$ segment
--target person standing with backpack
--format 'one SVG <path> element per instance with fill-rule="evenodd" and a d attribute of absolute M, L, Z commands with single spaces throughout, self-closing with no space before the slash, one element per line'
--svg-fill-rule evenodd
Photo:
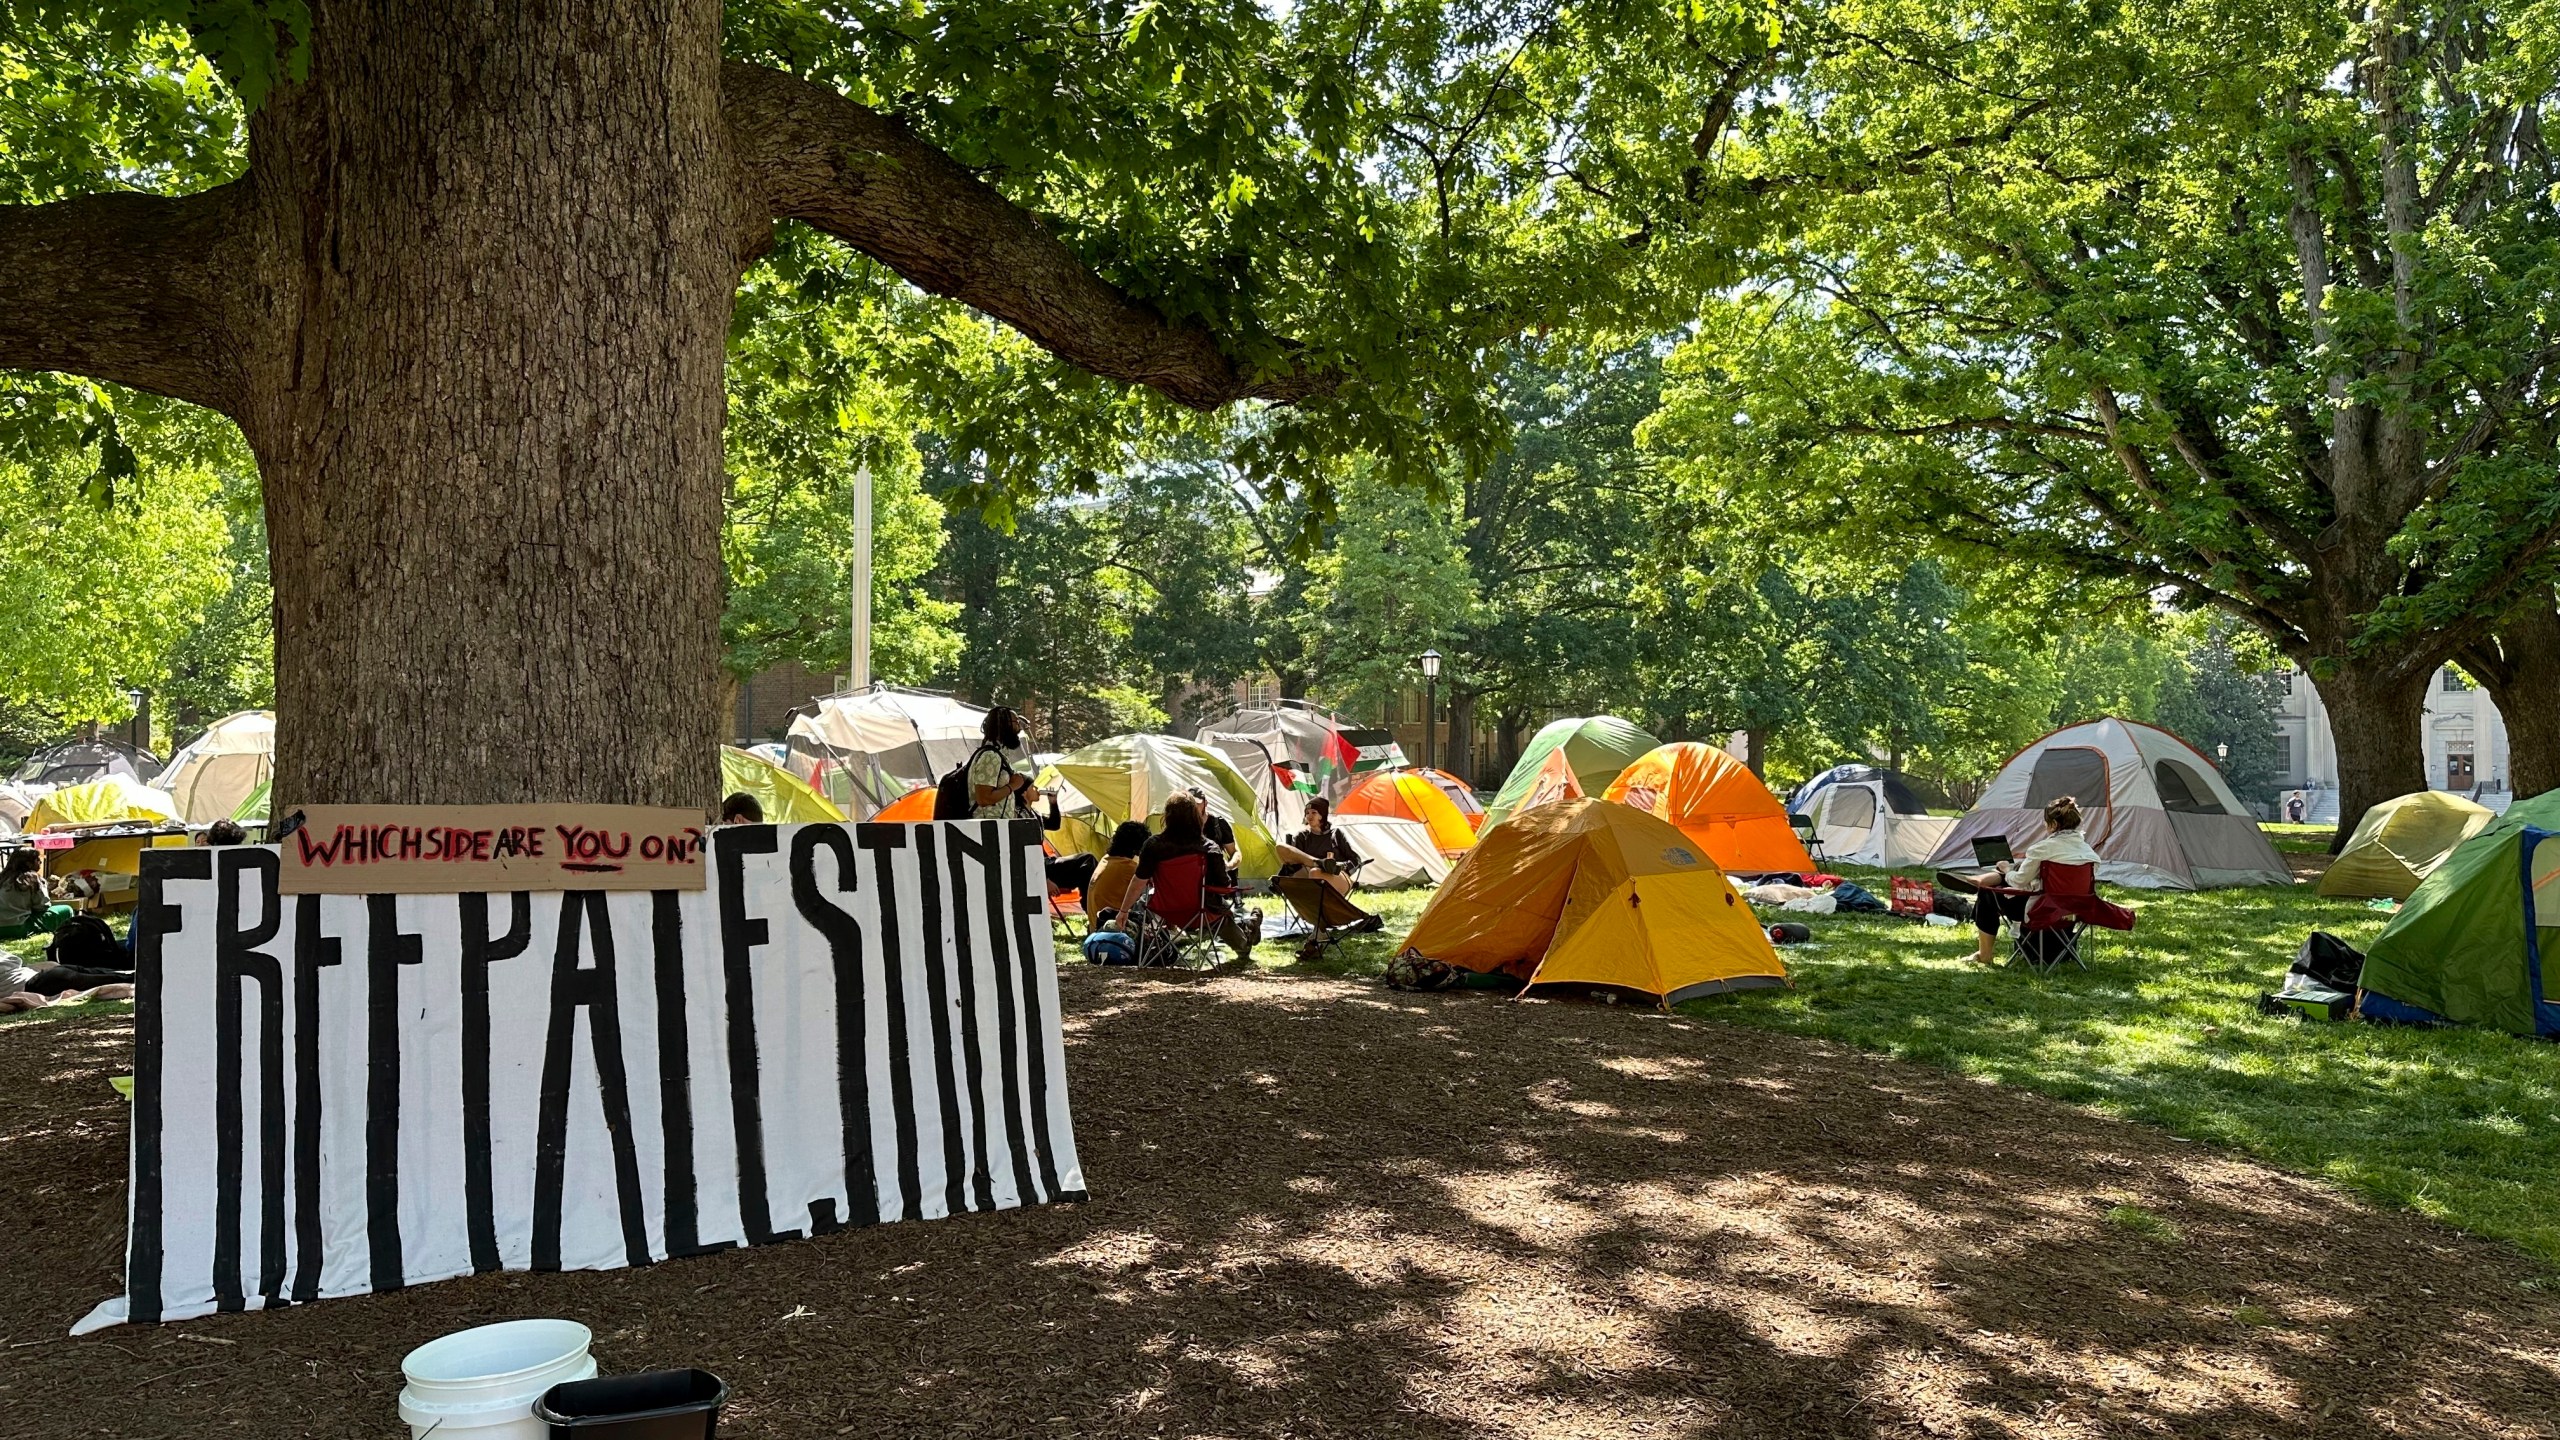
<path fill-rule="evenodd" d="M 971 758 L 966 772 L 972 804 L 971 818 L 986 819 L 1034 818 L 1034 806 L 1043 796 L 1028 773 L 1014 762 L 1027 744 L 1028 730 L 1017 713 L 1011 707 L 999 706 L 990 711 L 982 723 L 982 743 Z"/>

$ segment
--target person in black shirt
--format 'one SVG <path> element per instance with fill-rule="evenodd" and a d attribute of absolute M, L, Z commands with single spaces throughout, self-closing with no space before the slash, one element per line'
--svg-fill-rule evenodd
<path fill-rule="evenodd" d="M 1235 864 L 1239 853 L 1237 840 L 1232 824 L 1211 809 L 1207 795 L 1200 789 L 1195 787 L 1186 792 L 1201 808 L 1203 837 L 1215 846 L 1230 868 Z"/>
<path fill-rule="evenodd" d="M 1348 839 L 1331 824 L 1329 802 L 1320 796 L 1307 801 L 1305 816 L 1307 828 L 1295 833 L 1280 847 L 1281 876 L 1313 872 L 1338 895 L 1346 897 L 1353 885 L 1354 872 L 1363 861 Z M 1358 922 L 1345 928 L 1358 934 L 1383 929 L 1383 919 L 1363 911 Z"/>
<path fill-rule="evenodd" d="M 1168 802 L 1162 832 L 1149 839 L 1139 853 L 1136 872 L 1139 879 L 1152 881 L 1164 860 L 1197 854 L 1204 859 L 1204 884 L 1213 889 L 1232 887 L 1236 882 L 1223 854 L 1204 832 L 1205 807 L 1190 794 L 1177 794 Z M 1259 940 L 1261 917 L 1258 911 L 1250 913 L 1250 924 L 1240 922 L 1232 908 L 1230 897 L 1208 896 L 1209 910 L 1203 912 L 1202 924 L 1235 950 L 1238 962 L 1246 961 Z"/>

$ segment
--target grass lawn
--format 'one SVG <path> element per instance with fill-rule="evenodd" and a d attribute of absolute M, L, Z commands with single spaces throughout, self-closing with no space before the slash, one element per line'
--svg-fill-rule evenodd
<path fill-rule="evenodd" d="M 2112 891 L 2141 912 L 2135 934 L 2111 939 L 2089 973 L 2034 974 L 1972 965 L 1972 927 L 1931 928 L 1888 917 L 1810 917 L 1817 943 L 1784 950 L 1795 988 L 1741 993 L 1688 1004 L 1684 1011 L 1732 1024 L 1815 1035 L 2078 1102 L 2334 1182 L 2520 1247 L 2560 1265 L 2560 1047 L 2490 1032 L 2321 1024 L 2258 1015 L 2255 997 L 2276 987 L 2307 931 L 2324 928 L 2364 947 L 2388 918 L 2357 901 L 2322 900 L 2304 886 L 2188 893 Z M 1420 891 L 1376 897 L 1391 921 L 1386 935 L 1347 940 L 1326 970 L 1375 974 L 1427 897 Z M 1262 953 L 1264 964 L 1285 963 L 1276 943 Z"/>

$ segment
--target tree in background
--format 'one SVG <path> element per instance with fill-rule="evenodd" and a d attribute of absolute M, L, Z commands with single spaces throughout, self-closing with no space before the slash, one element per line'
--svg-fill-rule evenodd
<path fill-rule="evenodd" d="M 2229 786 L 2243 802 L 2273 808 L 2274 796 L 2285 778 L 2289 762 L 2276 718 L 2288 688 L 2278 660 L 2270 653 L 2263 636 L 2222 614 L 2184 616 L 2171 628 L 2179 664 L 2169 671 L 2155 711 L 2156 723 L 2174 731 L 2216 762 Z"/>
<path fill-rule="evenodd" d="M 2560 300 L 2560 168 L 2541 131 L 2560 65 L 2545 4 L 2390 3 L 2356 14 L 2321 0 L 2248 5 L 2192 0 L 2076 10 L 2005 4 L 1983 11 L 1891 0 L 1814 17 L 1787 50 L 1792 67 L 1712 166 L 1711 192 L 1766 205 L 1771 237 L 1744 292 L 1716 308 L 1674 362 L 1675 390 L 1650 434 L 1665 451 L 1813 524 L 1879 528 L 2113 584 L 2129 579 L 2250 623 L 2318 683 L 2336 724 L 2345 814 L 2423 785 L 2417 716 L 2436 666 L 2508 611 L 2560 531 L 2547 420 L 2556 396 L 2549 317 Z"/>
<path fill-rule="evenodd" d="M 1511 338 L 1537 327 L 1674 324 L 1730 267 L 1693 174 L 1775 36 L 1758 6 L 1565 6 L 1527 23 L 1510 5 L 1440 2 L 1381 19 L 1363 5 L 794 4 L 791 0 L 588 0 L 574 12 L 484 0 L 422 8 L 342 0 L 7 0 L 0 73 L 30 81 L 45 157 L 0 203 L 0 255 L 22 288 L 0 315 L 0 368 L 80 374 L 205 406 L 241 424 L 264 481 L 277 608 L 278 794 L 288 800 L 708 802 L 714 792 L 722 627 L 723 355 L 738 283 L 793 221 L 833 234 L 920 289 L 999 319 L 1065 364 L 1195 410 L 1260 399 L 1300 407 L 1271 426 L 1258 465 L 1367 448 L 1413 476 L 1491 443 L 1480 381 Z"/>
<path fill-rule="evenodd" d="M 128 690 L 157 678 L 166 660 L 231 588 L 223 474 L 228 427 L 183 407 L 139 396 L 87 445 L 51 446 L 43 464 L 0 457 L 0 609 L 12 622 L 0 629 L 0 698 L 49 713 L 57 725 L 125 719 L 134 711 Z M 88 403 L 104 408 L 115 402 L 99 395 Z"/>
<path fill-rule="evenodd" d="M 1341 488 L 1341 514 L 1329 548 L 1316 557 L 1306 599 L 1316 636 L 1316 671 L 1326 694 L 1358 714 L 1386 716 L 1393 702 L 1417 683 L 1416 655 L 1450 642 L 1469 621 L 1477 596 L 1447 496 L 1392 484 L 1374 468 L 1361 467 Z"/>
<path fill-rule="evenodd" d="M 721 541 L 727 597 L 722 617 L 723 714 L 735 710 L 736 685 L 779 663 L 794 662 L 817 674 L 842 674 L 848 668 L 854 475 L 863 466 L 871 470 L 873 627 L 871 673 L 891 682 L 918 683 L 950 666 L 960 645 L 952 605 L 926 596 L 918 584 L 942 548 L 942 509 L 921 487 L 921 460 L 913 443 L 919 416 L 902 371 L 877 363 L 881 351 L 919 326 L 955 323 L 963 341 L 974 338 L 966 321 L 908 301 L 887 275 L 831 241 L 804 231 L 793 234 L 740 285 L 727 369 L 726 494 Z"/>

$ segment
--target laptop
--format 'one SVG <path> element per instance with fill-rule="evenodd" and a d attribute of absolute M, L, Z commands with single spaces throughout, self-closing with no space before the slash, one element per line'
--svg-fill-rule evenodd
<path fill-rule="evenodd" d="M 1936 878 L 1939 884 L 1951 890 L 1967 894 L 1976 893 L 1982 885 L 1993 879 L 1992 866 L 2014 859 L 2014 853 L 2004 835 L 1977 836 L 1970 842 L 1976 864 L 1980 868 L 1974 871 L 1939 871 Z"/>

